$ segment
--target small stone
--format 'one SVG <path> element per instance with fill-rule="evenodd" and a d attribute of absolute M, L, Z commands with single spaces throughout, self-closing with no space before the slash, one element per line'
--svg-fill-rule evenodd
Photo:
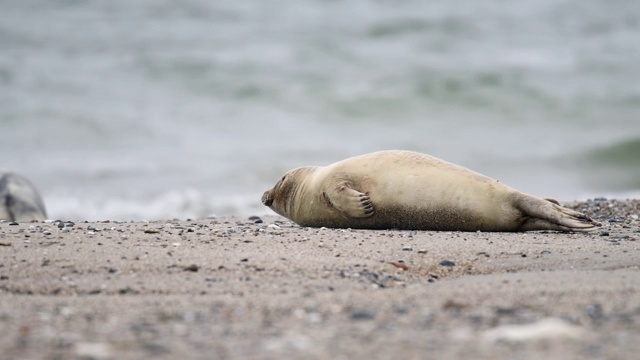
<path fill-rule="evenodd" d="M 420 249 L 416 252 L 418 252 L 418 254 L 424 254 L 428 253 L 428 250 L 424 249 Z"/>
<path fill-rule="evenodd" d="M 364 320 L 373 319 L 375 316 L 375 312 L 371 310 L 367 310 L 365 309 L 363 310 L 357 310 L 352 312 L 350 316 L 352 320 Z"/>
<path fill-rule="evenodd" d="M 610 236 L 610 233 L 607 231 L 603 231 L 598 235 L 603 236 Z"/>
<path fill-rule="evenodd" d="M 413 251 L 412 247 L 406 246 L 402 248 L 402 251 Z"/>
<path fill-rule="evenodd" d="M 400 260 L 397 262 L 389 262 L 389 264 L 406 271 L 407 270 L 410 268 L 405 264 L 404 265 L 404 261 Z"/>
<path fill-rule="evenodd" d="M 139 291 L 127 286 L 127 287 L 119 289 L 118 292 L 118 293 L 122 295 L 127 294 L 139 294 Z"/>
<path fill-rule="evenodd" d="M 197 272 L 198 271 L 200 267 L 194 264 L 191 265 L 184 268 L 185 271 Z"/>
<path fill-rule="evenodd" d="M 260 217 L 256 216 L 250 216 L 248 219 L 252 221 L 257 224 L 259 223 L 263 223 L 263 221 Z"/>
<path fill-rule="evenodd" d="M 604 317 L 604 313 L 603 309 L 601 305 L 597 303 L 588 306 L 585 310 L 587 314 L 592 320 L 597 321 L 602 320 Z"/>
<path fill-rule="evenodd" d="M 451 267 L 455 266 L 455 263 L 452 261 L 446 260 L 444 260 L 440 262 L 439 265 L 447 267 Z"/>
<path fill-rule="evenodd" d="M 19 225 L 19 223 L 14 221 L 13 221 L 8 224 L 12 226 Z"/>

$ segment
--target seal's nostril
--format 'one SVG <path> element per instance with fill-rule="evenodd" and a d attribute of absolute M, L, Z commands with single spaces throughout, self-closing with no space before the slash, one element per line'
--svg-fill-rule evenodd
<path fill-rule="evenodd" d="M 273 199 L 270 198 L 269 193 L 268 191 L 264 193 L 261 200 L 264 205 L 267 206 L 271 206 L 273 202 Z"/>

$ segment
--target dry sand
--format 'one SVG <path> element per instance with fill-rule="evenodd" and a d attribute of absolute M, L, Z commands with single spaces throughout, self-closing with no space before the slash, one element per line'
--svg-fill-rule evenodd
<path fill-rule="evenodd" d="M 598 217 L 605 226 L 590 234 L 541 232 L 527 233 L 480 233 L 346 230 L 301 228 L 281 217 L 265 216 L 261 221 L 233 217 L 210 220 L 120 223 L 106 222 L 53 223 L 0 223 L 0 357 L 4 359 L 140 359 L 145 358 L 266 359 L 638 359 L 640 345 L 640 200 L 628 201 L 594 201 L 571 205 Z"/>

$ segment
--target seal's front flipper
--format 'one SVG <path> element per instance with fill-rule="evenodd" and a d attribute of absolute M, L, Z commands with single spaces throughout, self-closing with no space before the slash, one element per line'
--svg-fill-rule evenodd
<path fill-rule="evenodd" d="M 335 187 L 322 192 L 323 199 L 327 205 L 334 208 L 350 217 L 359 218 L 364 218 L 373 215 L 375 211 L 369 195 L 361 192 L 352 188 L 351 184 L 347 182 L 342 182 Z"/>

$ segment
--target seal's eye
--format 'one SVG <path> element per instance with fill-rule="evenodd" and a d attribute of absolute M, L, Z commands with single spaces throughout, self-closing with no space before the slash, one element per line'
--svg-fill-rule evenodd
<path fill-rule="evenodd" d="M 287 176 L 285 175 L 276 183 L 275 188 L 280 188 L 285 181 Z"/>

